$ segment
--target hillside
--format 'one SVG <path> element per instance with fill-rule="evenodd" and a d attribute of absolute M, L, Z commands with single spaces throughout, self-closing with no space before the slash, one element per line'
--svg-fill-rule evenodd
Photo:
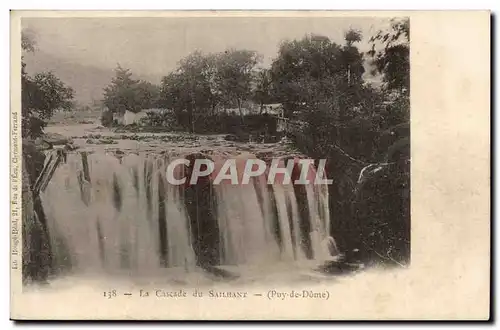
<path fill-rule="evenodd" d="M 68 61 L 63 58 L 58 58 L 39 50 L 34 53 L 30 53 L 25 56 L 26 68 L 29 75 L 44 71 L 51 71 L 65 83 L 70 86 L 75 90 L 75 100 L 82 105 L 91 104 L 93 100 L 102 100 L 103 88 L 109 84 L 114 74 L 114 69 L 110 69 L 88 66 Z M 161 75 L 156 76 L 138 75 L 135 77 L 155 83 L 160 83 Z"/>

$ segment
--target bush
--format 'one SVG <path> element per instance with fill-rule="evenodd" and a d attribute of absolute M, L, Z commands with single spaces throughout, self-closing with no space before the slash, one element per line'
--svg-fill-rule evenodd
<path fill-rule="evenodd" d="M 242 117 L 238 115 L 234 114 L 221 113 L 217 114 L 197 114 L 192 122 L 194 127 L 190 127 L 189 116 L 187 112 L 181 112 L 176 114 L 168 111 L 163 112 L 148 112 L 146 117 L 142 118 L 140 124 L 149 127 L 159 127 L 168 128 L 174 130 L 181 129 L 201 134 L 237 134 L 248 133 L 266 135 L 275 135 L 277 123 L 275 118 L 267 114 L 259 114 L 247 115 Z"/>
<path fill-rule="evenodd" d="M 138 125 L 153 128 L 162 128 L 162 130 L 177 130 L 177 126 L 178 126 L 176 122 L 174 113 L 170 111 L 164 110 L 166 111 L 160 111 L 158 112 L 154 111 L 146 112 L 146 116 L 141 119 Z"/>
<path fill-rule="evenodd" d="M 104 110 L 102 113 L 101 118 L 101 122 L 102 126 L 107 127 L 111 127 L 113 124 L 113 113 L 109 110 Z"/>

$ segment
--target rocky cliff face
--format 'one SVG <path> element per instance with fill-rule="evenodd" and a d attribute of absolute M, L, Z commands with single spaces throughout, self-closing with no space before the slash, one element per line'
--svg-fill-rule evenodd
<path fill-rule="evenodd" d="M 45 157 L 43 153 L 37 149 L 33 143 L 23 142 L 23 149 L 22 184 L 22 222 L 23 256 L 23 266 L 22 270 L 23 278 L 23 282 L 36 281 L 45 281 L 49 275 L 51 264 L 50 244 L 46 226 L 45 214 L 39 196 L 33 196 L 32 187 L 36 179 L 42 170 Z"/>

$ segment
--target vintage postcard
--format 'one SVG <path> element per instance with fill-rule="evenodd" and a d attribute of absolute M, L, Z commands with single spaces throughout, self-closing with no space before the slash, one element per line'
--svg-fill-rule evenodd
<path fill-rule="evenodd" d="M 11 11 L 11 318 L 17 320 L 482 320 L 490 318 L 490 13 L 486 11 L 455 12 L 277 11 Z"/>

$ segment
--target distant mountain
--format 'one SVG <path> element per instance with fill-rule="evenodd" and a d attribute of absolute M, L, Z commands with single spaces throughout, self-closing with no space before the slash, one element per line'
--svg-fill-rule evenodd
<path fill-rule="evenodd" d="M 91 105 L 94 100 L 101 100 L 103 96 L 103 89 L 110 83 L 114 73 L 114 68 L 108 69 L 84 65 L 66 60 L 62 58 L 58 58 L 50 54 L 38 50 L 34 53 L 30 53 L 25 56 L 26 69 L 29 75 L 40 72 L 47 71 L 51 71 L 66 84 L 72 87 L 75 91 L 75 100 L 82 105 Z M 153 83 L 159 83 L 162 76 L 156 76 L 140 75 L 133 72 L 136 78 L 144 79 Z"/>

